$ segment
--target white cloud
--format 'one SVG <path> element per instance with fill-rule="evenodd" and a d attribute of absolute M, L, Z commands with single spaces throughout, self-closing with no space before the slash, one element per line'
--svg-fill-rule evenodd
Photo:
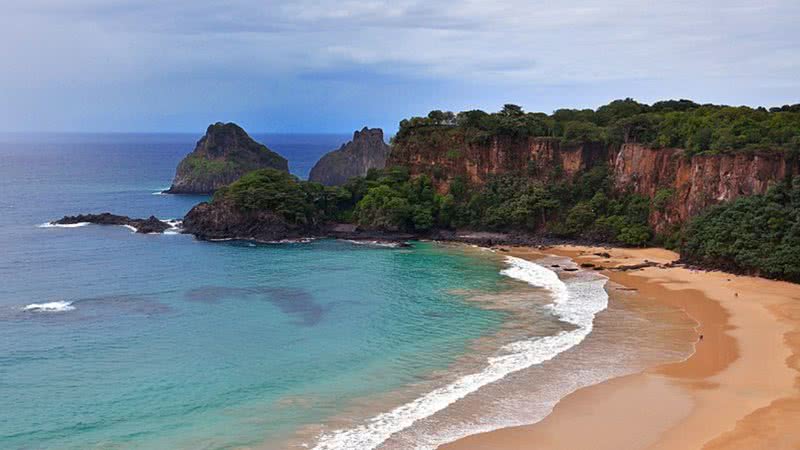
<path fill-rule="evenodd" d="M 796 74 L 800 68 L 800 32 L 794 23 L 800 16 L 800 3 L 795 0 L 768 0 L 753 4 L 751 0 L 668 0 L 484 1 L 474 0 L 426 1 L 408 0 L 236 1 L 182 0 L 176 1 L 32 0 L 5 6 L 0 22 L 0 80 L 8 89 L 0 99 L 18 108 L 41 109 L 45 94 L 68 101 L 104 89 L 148 89 L 159 93 L 168 80 L 182 77 L 188 85 L 206 86 L 216 80 L 289 83 L 309 74 L 359 70 L 409 79 L 464 83 L 511 91 L 524 85 L 593 84 L 647 80 L 668 86 L 689 81 L 695 89 L 732 79 L 744 90 L 782 89 L 787 93 L 800 87 Z M 0 118 L 11 121 L 15 115 L 5 110 Z"/>

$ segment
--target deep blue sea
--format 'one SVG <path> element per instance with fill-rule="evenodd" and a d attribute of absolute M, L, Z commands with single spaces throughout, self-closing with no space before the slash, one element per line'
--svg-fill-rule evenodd
<path fill-rule="evenodd" d="M 563 279 L 543 266 L 474 248 L 417 242 L 411 248 L 395 249 L 330 240 L 308 243 L 261 245 L 245 242 L 207 243 L 182 234 L 140 235 L 122 227 L 41 227 L 66 214 L 108 211 L 138 217 L 180 218 L 203 197 L 158 195 L 171 182 L 177 162 L 191 150 L 199 136 L 176 134 L 0 135 L 0 449 L 143 449 L 318 448 L 322 449 L 427 448 L 471 431 L 540 419 L 560 397 L 583 384 L 605 379 L 622 366 L 623 355 L 645 347 L 612 334 L 592 333 L 595 316 L 608 305 L 604 279 L 593 274 Z M 348 135 L 253 135 L 289 160 L 291 171 L 303 179 L 319 156 L 349 140 Z M 589 345 L 618 345 L 615 370 L 574 350 L 590 333 Z M 514 397 L 524 390 L 531 403 L 487 401 Z M 559 363 L 560 355 L 573 355 Z"/>

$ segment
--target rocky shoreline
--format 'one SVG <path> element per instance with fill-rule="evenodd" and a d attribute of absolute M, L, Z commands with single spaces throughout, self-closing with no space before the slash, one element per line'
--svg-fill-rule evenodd
<path fill-rule="evenodd" d="M 504 252 L 506 247 L 529 247 L 543 249 L 556 246 L 571 245 L 587 246 L 597 248 L 612 248 L 616 245 L 604 242 L 561 238 L 523 233 L 507 233 L 469 230 L 434 230 L 427 233 L 409 233 L 361 229 L 354 224 L 332 223 L 313 228 L 286 228 L 284 223 L 278 223 L 267 218 L 263 223 L 251 222 L 247 225 L 213 229 L 203 228 L 209 224 L 197 223 L 197 218 L 193 218 L 189 212 L 178 230 L 174 224 L 151 216 L 147 218 L 134 218 L 110 213 L 82 214 L 64 217 L 50 223 L 54 225 L 71 225 L 83 223 L 106 225 L 127 226 L 142 234 L 160 234 L 173 229 L 183 234 L 189 234 L 202 241 L 216 242 L 221 241 L 248 241 L 265 244 L 308 242 L 323 239 L 334 239 L 395 248 L 410 247 L 409 241 L 420 240 L 459 243 L 489 248 Z M 584 269 L 625 271 L 642 269 L 650 267 L 668 268 L 678 266 L 693 270 L 712 271 L 722 271 L 745 274 L 713 265 L 704 265 L 681 258 L 665 265 L 648 262 L 631 265 L 617 265 L 613 270 L 601 264 L 595 265 L 586 265 Z M 598 257 L 606 257 L 607 253 L 595 253 Z M 207 213 L 202 213 L 202 217 L 207 217 Z"/>
<path fill-rule="evenodd" d="M 410 233 L 380 230 L 362 229 L 353 224 L 343 223 L 332 223 L 314 227 L 289 227 L 282 221 L 268 212 L 241 213 L 236 210 L 225 210 L 205 211 L 205 204 L 200 204 L 189 212 L 183 220 L 180 232 L 184 234 L 190 234 L 199 240 L 208 241 L 223 241 L 236 240 L 260 242 L 285 242 L 315 239 L 334 239 L 396 244 L 401 246 L 412 240 L 429 240 L 470 244 L 484 247 L 513 246 L 545 247 L 568 244 L 601 246 L 610 244 L 521 233 L 507 233 L 467 230 L 434 230 L 427 233 Z M 64 217 L 51 223 L 55 225 L 67 225 L 84 223 L 135 227 L 137 234 L 162 233 L 175 227 L 170 223 L 151 216 L 147 218 L 137 218 L 105 212 L 97 214 L 81 214 Z"/>

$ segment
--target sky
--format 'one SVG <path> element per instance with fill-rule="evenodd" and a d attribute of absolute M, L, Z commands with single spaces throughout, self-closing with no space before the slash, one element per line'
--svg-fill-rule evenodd
<path fill-rule="evenodd" d="M 522 105 L 526 110 L 550 112 L 560 107 L 594 108 L 616 98 L 632 97 L 647 103 L 663 99 L 689 98 L 699 102 L 772 106 L 800 102 L 800 0 L 547 0 L 420 0 L 227 0 L 24 0 L 0 0 L 0 131 L 201 132 L 213 121 L 235 121 L 251 132 L 349 132 L 367 125 L 395 132 L 399 120 L 435 109 L 458 111 L 472 109 L 499 110 L 505 102 Z"/>

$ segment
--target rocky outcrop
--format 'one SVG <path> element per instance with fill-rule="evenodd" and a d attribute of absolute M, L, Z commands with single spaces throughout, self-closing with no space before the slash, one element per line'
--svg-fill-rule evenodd
<path fill-rule="evenodd" d="M 800 164 L 787 153 L 770 151 L 688 156 L 683 149 L 673 148 L 656 149 L 631 142 L 618 147 L 596 144 L 564 145 L 555 138 L 531 138 L 495 137 L 484 143 L 467 143 L 456 133 L 446 139 L 409 141 L 393 148 L 388 165 L 399 165 L 409 167 L 412 175 L 429 174 L 440 194 L 447 192 L 452 181 L 460 177 L 475 185 L 483 185 L 492 175 L 515 174 L 545 181 L 571 180 L 576 174 L 600 164 L 609 166 L 616 191 L 637 193 L 655 199 L 660 196 L 662 201 L 654 205 L 649 222 L 658 233 L 666 232 L 711 206 L 743 196 L 763 193 L 772 185 L 790 176 L 800 174 Z"/>
<path fill-rule="evenodd" d="M 617 190 L 626 190 L 654 198 L 663 190 L 667 201 L 662 205 L 654 205 L 650 221 L 656 231 L 661 232 L 681 224 L 711 206 L 732 200 L 738 197 L 764 193 L 772 185 L 790 176 L 800 173 L 798 161 L 781 152 L 759 152 L 694 156 L 690 158 L 685 155 L 684 150 L 675 148 L 655 149 L 637 144 L 623 144 L 620 149 L 612 153 L 610 163 Z"/>
<path fill-rule="evenodd" d="M 205 202 L 198 204 L 189 211 L 184 218 L 182 226 L 184 232 L 192 234 L 198 238 L 204 240 L 235 239 L 252 239 L 264 241 L 275 241 L 308 236 L 314 230 L 292 227 L 282 218 L 273 212 L 264 210 L 254 211 L 247 211 L 236 207 L 231 200 L 223 200 L 211 203 Z"/>
<path fill-rule="evenodd" d="M 224 199 L 201 203 L 192 208 L 184 218 L 181 227 L 183 233 L 191 234 L 202 240 L 227 240 L 236 239 L 269 242 L 303 241 L 308 239 L 329 238 L 350 240 L 379 245 L 406 246 L 405 241 L 416 237 L 412 234 L 367 230 L 361 230 L 354 224 L 331 223 L 303 226 L 290 225 L 280 216 L 268 210 L 248 211 L 237 208 L 233 202 Z"/>
<path fill-rule="evenodd" d="M 58 225 L 70 225 L 82 223 L 88 223 L 102 225 L 110 225 L 127 226 L 135 228 L 136 232 L 145 234 L 156 233 L 161 233 L 174 227 L 170 224 L 160 220 L 154 216 L 144 219 L 131 218 L 127 216 L 111 214 L 112 213 L 102 213 L 100 214 L 90 214 L 71 216 L 66 216 L 52 223 Z"/>
<path fill-rule="evenodd" d="M 288 163 L 286 159 L 254 140 L 240 127 L 233 123 L 216 123 L 209 126 L 206 133 L 198 142 L 194 150 L 181 161 L 177 168 L 175 177 L 171 187 L 165 192 L 175 194 L 210 194 L 220 188 L 228 185 L 249 171 L 264 168 L 272 168 L 288 172 Z"/>
<path fill-rule="evenodd" d="M 349 178 L 366 175 L 367 171 L 372 168 L 381 169 L 385 166 L 387 158 L 390 152 L 390 146 L 384 142 L 383 131 L 377 128 L 370 129 L 365 127 L 360 131 L 355 131 L 351 142 L 342 145 L 338 150 L 332 151 L 323 156 L 312 169 L 309 176 L 309 181 L 317 182 L 326 185 L 343 185 Z"/>

